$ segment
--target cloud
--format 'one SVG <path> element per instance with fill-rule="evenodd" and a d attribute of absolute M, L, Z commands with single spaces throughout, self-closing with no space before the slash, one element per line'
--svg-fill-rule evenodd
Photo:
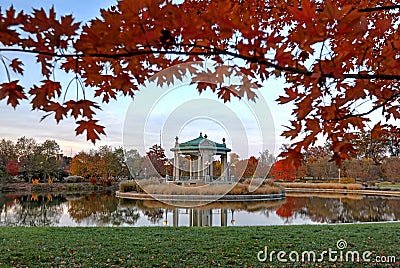
<path fill-rule="evenodd" d="M 124 110 L 123 106 L 130 102 L 126 100 L 122 99 L 117 103 L 104 106 L 104 111 L 98 112 L 96 118 L 100 120 L 100 124 L 106 126 L 106 130 L 107 136 L 102 136 L 100 141 L 93 145 L 90 141 L 86 141 L 86 135 L 75 136 L 75 131 L 76 125 L 73 119 L 69 118 L 65 119 L 58 124 L 51 116 L 40 122 L 41 117 L 45 114 L 43 112 L 31 111 L 29 104 L 25 102 L 18 106 L 16 110 L 5 104 L 5 101 L 0 102 L 0 108 L 1 112 L 0 123 L 1 129 L 0 134 L 1 138 L 5 138 L 15 141 L 20 137 L 24 136 L 34 138 L 40 143 L 48 139 L 55 139 L 65 154 L 70 156 L 72 148 L 72 155 L 82 150 L 88 150 L 97 148 L 103 145 L 110 145 L 114 147 L 122 146 L 122 135 L 124 115 Z"/>

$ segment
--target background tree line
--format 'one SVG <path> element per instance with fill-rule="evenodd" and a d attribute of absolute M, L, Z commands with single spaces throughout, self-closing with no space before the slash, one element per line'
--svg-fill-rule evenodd
<path fill-rule="evenodd" d="M 37 178 L 41 180 L 56 179 L 61 179 L 68 174 L 64 171 L 68 168 L 71 159 L 61 154 L 60 146 L 53 140 L 47 140 L 42 143 L 38 143 L 34 138 L 21 137 L 16 142 L 4 139 L 0 140 L 0 178 L 6 180 L 18 176 L 21 180 L 30 181 L 34 178 Z"/>
<path fill-rule="evenodd" d="M 394 181 L 400 181 L 400 134 L 395 132 L 388 136 L 373 137 L 370 132 L 358 133 L 358 138 L 353 141 L 358 153 L 345 160 L 339 168 L 334 162 L 330 161 L 333 153 L 330 149 L 330 143 L 322 146 L 313 146 L 303 154 L 303 163 L 297 170 L 295 168 L 289 169 L 281 164 L 273 154 L 267 150 L 260 152 L 258 156 L 251 156 L 246 159 L 241 159 L 237 153 L 230 153 L 229 164 L 229 176 L 234 175 L 236 179 L 241 178 L 265 177 L 280 180 L 293 180 L 307 177 L 319 180 L 334 179 L 338 178 L 338 169 L 341 168 L 341 177 L 347 177 L 367 181 L 381 178 Z M 98 151 L 82 152 L 73 158 L 71 165 L 71 173 L 85 177 L 96 176 L 104 177 L 109 176 L 137 177 L 166 176 L 172 176 L 173 160 L 166 157 L 164 148 L 156 144 L 149 148 L 145 155 L 141 156 L 135 148 L 124 152 L 122 148 L 101 147 Z M 180 156 L 181 176 L 188 176 L 189 162 L 185 157 Z M 221 176 L 221 164 L 219 160 L 214 160 L 212 168 L 214 176 Z"/>
<path fill-rule="evenodd" d="M 144 157 L 135 149 L 125 150 L 121 147 L 115 148 L 108 146 L 103 146 L 96 150 L 85 151 L 80 152 L 72 158 L 61 155 L 60 146 L 53 140 L 47 140 L 42 143 L 38 143 L 32 138 L 21 137 L 15 142 L 3 138 L 0 142 L 0 177 L 4 179 L 17 176 L 26 181 L 30 181 L 34 178 L 38 178 L 42 181 L 52 178 L 60 181 L 68 175 L 67 170 L 72 175 L 82 176 L 86 179 L 95 178 L 122 178 L 161 176 L 172 176 L 173 160 L 166 157 L 165 151 L 160 145 L 156 144 L 149 148 Z M 393 131 L 390 135 L 374 136 L 371 132 L 357 133 L 357 139 L 353 140 L 357 153 L 345 160 L 339 168 L 332 160 L 332 152 L 328 143 L 322 146 L 312 146 L 303 155 L 302 165 L 297 169 L 289 169 L 281 164 L 274 155 L 267 150 L 259 153 L 259 157 L 251 156 L 247 159 L 241 159 L 237 153 L 230 153 L 229 166 L 229 177 L 233 175 L 237 178 L 267 177 L 279 180 L 291 180 L 308 177 L 319 180 L 334 179 L 338 178 L 340 168 L 342 177 L 356 178 L 365 181 L 376 180 L 381 178 L 393 181 L 400 181 L 400 133 Z M 221 164 L 219 160 L 215 160 L 212 167 L 214 176 L 221 176 Z M 180 163 L 182 171 L 181 175 L 185 177 L 185 170 L 189 170 L 187 158 L 181 156 Z M 281 150 L 285 150 L 285 144 Z"/>
<path fill-rule="evenodd" d="M 95 177 L 100 177 L 104 178 L 111 177 L 132 177 L 137 178 L 157 176 L 173 176 L 173 158 L 169 159 L 165 154 L 165 150 L 160 145 L 156 144 L 149 148 L 143 157 L 136 149 L 125 150 L 122 148 L 112 148 L 109 146 L 103 146 L 96 150 L 92 150 L 88 152 L 81 152 L 72 158 L 71 165 L 71 175 L 78 175 L 86 178 Z M 275 161 L 275 157 L 266 150 L 257 158 L 253 156 L 248 159 L 240 160 L 238 155 L 234 153 L 230 154 L 230 175 L 247 178 L 255 176 L 259 177 L 263 174 L 267 174 L 269 169 Z M 179 156 L 179 160 L 182 177 L 189 176 L 189 161 L 187 157 L 183 156 Z M 219 160 L 214 160 L 212 164 L 213 172 L 214 176 L 221 176 L 221 164 Z"/>
<path fill-rule="evenodd" d="M 247 159 L 240 159 L 236 153 L 230 153 L 230 163 L 234 165 L 236 178 L 241 178 L 264 177 L 267 173 L 267 177 L 278 180 L 291 180 L 309 178 L 320 180 L 338 179 L 340 168 L 341 177 L 370 181 L 379 179 L 383 179 L 393 181 L 400 181 L 400 134 L 395 128 L 389 134 L 381 135 L 375 135 L 370 131 L 354 134 L 357 138 L 351 141 L 355 148 L 355 152 L 338 166 L 335 162 L 331 161 L 333 154 L 330 143 L 326 143 L 322 146 L 313 146 L 303 153 L 302 163 L 298 168 L 286 166 L 267 150 L 261 153 L 258 157 L 252 156 Z M 286 151 L 289 146 L 285 144 L 281 146 L 281 151 Z"/>
<path fill-rule="evenodd" d="M 98 178 L 126 178 L 150 176 L 154 176 L 158 174 L 165 176 L 167 167 L 164 165 L 167 160 L 164 149 L 155 143 L 147 152 L 145 156 L 143 156 L 135 149 L 125 150 L 121 147 L 113 148 L 110 146 L 103 146 L 96 150 L 91 150 L 88 152 L 80 152 L 72 158 L 70 171 L 72 175 L 78 175 L 88 179 L 93 177 Z M 172 166 L 171 171 L 170 175 L 172 175 Z"/>
<path fill-rule="evenodd" d="M 330 161 L 332 158 L 332 152 L 330 149 L 331 144 L 327 143 L 322 146 L 314 146 L 309 148 L 303 155 L 304 157 L 301 165 L 296 172 L 296 169 L 288 170 L 283 166 L 275 165 L 271 171 L 271 175 L 278 179 L 291 179 L 309 177 L 316 179 L 327 179 L 338 178 L 340 167 L 341 177 L 356 178 L 364 181 L 368 181 L 380 179 L 384 179 L 392 181 L 400 181 L 400 132 L 394 131 L 387 135 L 375 136 L 370 131 L 356 134 L 357 138 L 352 141 L 356 150 L 350 157 L 342 162 L 341 166 L 337 166 L 334 162 Z"/>

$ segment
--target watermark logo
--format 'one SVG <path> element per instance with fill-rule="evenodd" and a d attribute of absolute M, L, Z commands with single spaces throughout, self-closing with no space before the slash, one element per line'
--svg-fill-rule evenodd
<path fill-rule="evenodd" d="M 336 242 L 336 248 L 328 248 L 328 250 L 318 251 L 312 250 L 299 252 L 294 250 L 289 252 L 283 251 L 270 250 L 267 246 L 262 250 L 257 253 L 257 259 L 261 262 L 273 262 L 290 263 L 288 262 L 297 263 L 299 262 L 304 263 L 339 262 L 360 263 L 360 262 L 367 263 L 396 263 L 396 256 L 383 256 L 385 255 L 373 256 L 372 251 L 365 251 L 349 250 L 347 249 L 348 245 L 346 240 L 341 239 Z"/>
<path fill-rule="evenodd" d="M 343 239 L 341 239 L 337 241 L 336 245 L 339 250 L 343 250 L 343 249 L 347 248 L 347 242 Z"/>

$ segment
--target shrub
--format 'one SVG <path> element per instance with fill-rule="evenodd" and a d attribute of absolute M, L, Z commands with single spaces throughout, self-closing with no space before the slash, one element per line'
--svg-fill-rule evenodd
<path fill-rule="evenodd" d="M 119 191 L 122 192 L 143 192 L 143 191 L 139 185 L 135 181 L 131 180 L 133 181 L 125 181 L 120 183 L 119 186 Z"/>
<path fill-rule="evenodd" d="M 111 186 L 112 184 L 115 180 L 111 178 L 106 178 L 108 179 L 102 178 L 100 181 L 101 185 L 104 186 Z"/>
<path fill-rule="evenodd" d="M 44 185 L 40 184 L 36 183 L 37 184 L 33 183 L 32 192 L 40 192 L 44 189 L 43 188 L 42 186 Z"/>
<path fill-rule="evenodd" d="M 79 176 L 69 176 L 65 178 L 64 177 L 65 182 L 70 183 L 76 183 L 83 182 L 85 179 L 83 177 Z"/>
<path fill-rule="evenodd" d="M 355 183 L 356 182 L 354 178 L 345 177 L 340 179 L 340 183 L 347 184 L 351 183 Z"/>
<path fill-rule="evenodd" d="M 99 180 L 95 177 L 91 177 L 89 180 L 90 183 L 94 185 L 97 185 L 98 181 Z"/>

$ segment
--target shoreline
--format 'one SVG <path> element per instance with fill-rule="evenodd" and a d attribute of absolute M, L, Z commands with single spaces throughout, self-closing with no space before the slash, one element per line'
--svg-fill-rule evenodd
<path fill-rule="evenodd" d="M 305 188 L 285 188 L 286 193 L 321 193 L 342 194 L 352 194 L 367 195 L 388 196 L 393 196 L 400 197 L 400 191 L 396 191 L 384 189 L 380 190 L 372 189 L 374 190 L 363 189 L 359 190 L 341 189 L 327 189 Z"/>
<path fill-rule="evenodd" d="M 24 195 L 35 194 L 64 193 L 81 193 L 104 192 L 113 192 L 119 198 L 152 200 L 161 199 L 182 201 L 182 196 L 186 197 L 200 199 L 195 201 L 217 200 L 215 198 L 222 201 L 255 201 L 285 199 L 285 194 L 296 193 L 310 194 L 314 193 L 331 194 L 347 194 L 366 195 L 387 196 L 400 197 L 400 190 L 388 188 L 376 189 L 377 188 L 370 189 L 366 188 L 362 189 L 326 188 L 284 187 L 284 192 L 280 194 L 246 195 L 206 195 L 202 196 L 198 195 L 172 195 L 152 194 L 133 192 L 119 192 L 119 183 L 115 183 L 111 185 L 94 185 L 88 182 L 81 183 L 55 183 L 51 184 L 45 183 L 41 183 L 34 185 L 31 183 L 0 183 L 0 194 L 20 194 Z M 152 196 L 156 196 L 158 198 L 153 198 Z"/>
<path fill-rule="evenodd" d="M 289 197 L 291 193 L 318 194 L 335 194 L 364 195 L 387 196 L 400 197 L 400 191 L 380 190 L 368 190 L 364 189 L 360 190 L 336 189 L 326 189 L 304 188 L 285 188 L 285 192 L 281 194 L 255 195 L 168 195 L 154 194 L 131 192 L 124 192 L 116 191 L 116 197 L 125 199 L 140 200 L 151 200 L 174 201 L 244 201 L 257 201 L 278 200 L 287 198 L 286 197 L 288 193 Z"/>
<path fill-rule="evenodd" d="M 155 194 L 141 193 L 129 192 L 125 192 L 116 191 L 116 197 L 121 198 L 137 200 L 151 200 L 174 201 L 194 201 L 192 202 L 201 201 L 259 201 L 278 200 L 285 199 L 286 194 L 284 192 L 280 194 L 273 194 L 251 195 L 171 195 Z"/>
<path fill-rule="evenodd" d="M 36 185 L 29 183 L 16 183 L 0 184 L 0 194 L 19 194 L 23 195 L 38 194 L 47 194 L 78 193 L 106 192 L 114 192 L 118 190 L 118 183 L 112 184 L 111 186 L 105 185 L 94 185 L 88 182 L 81 183 L 55 183 L 51 184 L 45 183 L 40 183 Z"/>

